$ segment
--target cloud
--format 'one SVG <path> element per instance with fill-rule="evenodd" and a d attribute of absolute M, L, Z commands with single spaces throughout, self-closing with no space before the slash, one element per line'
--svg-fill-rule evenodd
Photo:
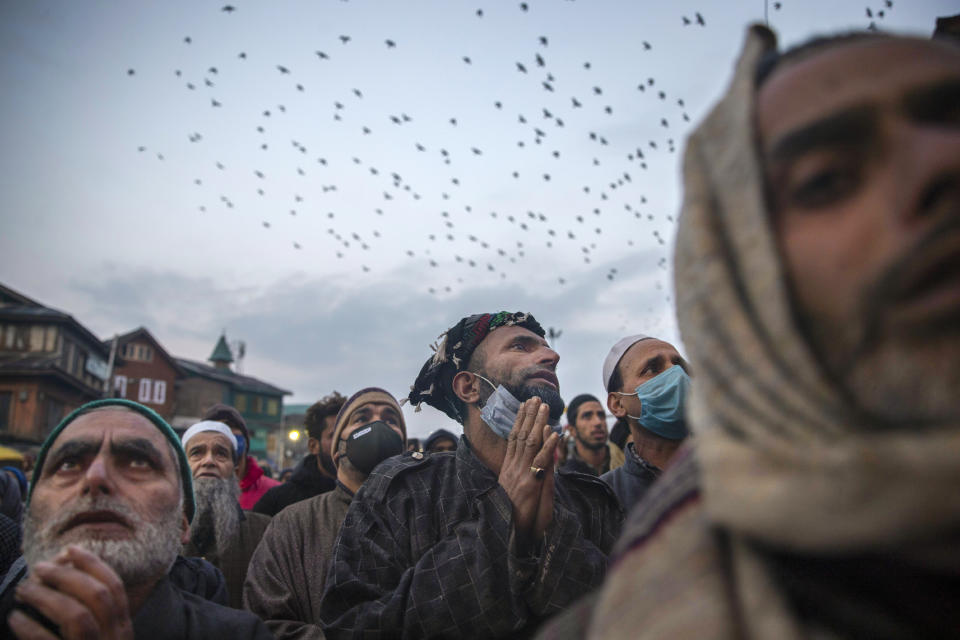
<path fill-rule="evenodd" d="M 542 284 L 550 278 L 548 269 L 540 269 L 527 280 L 531 285 L 475 286 L 441 299 L 422 292 L 417 283 L 418 271 L 412 266 L 363 280 L 315 278 L 297 274 L 264 287 L 231 286 L 207 277 L 168 270 L 124 268 L 105 263 L 95 275 L 77 275 L 69 284 L 75 317 L 103 337 L 145 325 L 175 356 L 205 360 L 221 331 L 225 329 L 229 340 L 243 340 L 248 347 L 243 372 L 295 392 L 287 401 L 312 402 L 334 389 L 348 395 L 363 386 L 383 386 L 399 397 L 406 394 L 437 336 L 467 314 L 505 309 L 531 311 L 544 325 L 564 331 L 554 346 L 562 356 L 558 371 L 564 396 L 600 391 L 600 366 L 609 346 L 624 334 L 650 330 L 654 324 L 672 328 L 672 312 L 655 285 L 665 274 L 636 269 L 637 265 L 651 263 L 651 256 L 639 255 L 595 267 L 564 286 Z M 425 406 L 420 414 L 407 407 L 410 435 L 425 435 L 437 427 L 451 428 L 448 418 Z M 622 280 L 611 286 L 605 275 L 614 267 Z"/>

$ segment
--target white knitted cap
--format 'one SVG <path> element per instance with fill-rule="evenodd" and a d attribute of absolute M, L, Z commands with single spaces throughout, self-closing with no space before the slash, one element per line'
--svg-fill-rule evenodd
<path fill-rule="evenodd" d="M 652 337 L 638 334 L 623 338 L 614 345 L 605 359 L 602 372 L 604 389 L 609 392 L 609 382 L 619 362 L 628 349 L 638 342 Z"/>

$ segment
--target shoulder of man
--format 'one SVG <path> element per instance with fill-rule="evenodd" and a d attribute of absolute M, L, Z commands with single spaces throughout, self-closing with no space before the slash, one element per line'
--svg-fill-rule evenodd
<path fill-rule="evenodd" d="M 415 451 L 391 457 L 383 461 L 375 468 L 364 482 L 358 495 L 362 495 L 369 499 L 377 500 L 386 495 L 390 488 L 404 482 L 414 474 L 431 473 L 445 473 L 453 470 L 455 466 L 455 452 L 427 453 Z"/>
<path fill-rule="evenodd" d="M 579 471 L 569 467 L 559 469 L 557 473 L 559 480 L 557 484 L 562 490 L 576 492 L 598 500 L 608 500 L 620 509 L 619 499 L 608 484 L 595 475 Z"/>
<path fill-rule="evenodd" d="M 174 590 L 181 599 L 182 607 L 187 616 L 187 628 L 183 630 L 191 637 L 210 639 L 248 639 L 265 640 L 274 637 L 267 626 L 258 616 L 246 610 L 234 608 L 205 599 L 195 594 L 181 590 Z"/>
<path fill-rule="evenodd" d="M 241 527 L 254 534 L 259 538 L 269 525 L 272 519 L 269 515 L 252 511 L 242 511 L 242 518 Z"/>
<path fill-rule="evenodd" d="M 224 605 L 228 605 L 228 599 L 225 580 L 222 571 L 205 559 L 196 557 L 186 557 L 178 555 L 168 574 L 172 584 L 184 592 L 193 594 L 209 601 Z"/>
<path fill-rule="evenodd" d="M 288 482 L 267 489 L 257 501 L 252 510 L 256 512 L 270 516 L 274 515 L 287 504 L 291 498 L 290 494 L 296 491 L 296 487 Z"/>

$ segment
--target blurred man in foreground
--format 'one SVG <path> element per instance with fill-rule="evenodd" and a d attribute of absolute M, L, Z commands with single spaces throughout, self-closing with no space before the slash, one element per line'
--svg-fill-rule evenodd
<path fill-rule="evenodd" d="M 866 33 L 817 40 L 781 55 L 769 29 L 751 28 L 729 91 L 689 140 L 684 168 L 685 192 L 676 250 L 676 288 L 680 333 L 699 374 L 691 395 L 689 421 L 698 438 L 694 448 L 681 451 L 632 516 L 618 545 L 616 562 L 587 626 L 591 638 L 955 637 L 960 630 L 960 491 L 960 142 L 960 47 L 953 43 Z"/>

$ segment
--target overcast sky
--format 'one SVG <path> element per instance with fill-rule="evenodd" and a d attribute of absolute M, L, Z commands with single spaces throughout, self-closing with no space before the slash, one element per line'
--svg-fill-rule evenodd
<path fill-rule="evenodd" d="M 467 314 L 505 309 L 531 311 L 545 327 L 558 328 L 559 376 L 564 397 L 601 392 L 600 367 L 609 347 L 624 334 L 649 333 L 677 343 L 670 268 L 684 137 L 723 90 L 748 23 L 764 20 L 764 2 L 558 0 L 500 1 L 234 1 L 226 12 L 222 2 L 66 2 L 1 0 L 0 5 L 0 217 L 0 282 L 73 316 L 103 338 L 144 325 L 175 355 L 204 361 L 222 331 L 248 345 L 243 371 L 294 392 L 287 402 L 310 403 L 334 388 L 347 395 L 366 385 L 405 395 L 438 334 Z M 869 26 L 865 2 L 783 0 L 779 9 L 769 3 L 769 21 L 787 45 L 824 32 Z M 952 1 L 876 1 L 868 5 L 879 27 L 929 35 L 936 16 L 956 12 Z M 420 415 L 406 409 L 411 436 L 451 426 L 442 414 L 425 407 Z"/>

